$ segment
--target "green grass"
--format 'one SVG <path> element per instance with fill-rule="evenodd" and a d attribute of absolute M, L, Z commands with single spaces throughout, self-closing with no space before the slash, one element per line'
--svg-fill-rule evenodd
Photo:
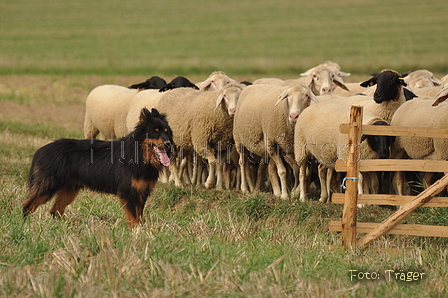
<path fill-rule="evenodd" d="M 335 60 L 347 71 L 358 74 L 375 72 L 385 68 L 391 68 L 403 72 L 419 68 L 427 68 L 437 73 L 448 73 L 447 41 L 442 34 L 448 30 L 445 13 L 448 9 L 448 2 L 443 0 L 428 1 L 382 1 L 353 1 L 349 0 L 335 1 L 244 1 L 230 0 L 225 2 L 211 1 L 182 1 L 176 0 L 153 2 L 136 1 L 89 1 L 63 2 L 46 1 L 32 2 L 20 0 L 0 3 L 2 14 L 0 22 L 0 74 L 43 74 L 87 74 L 98 73 L 102 74 L 151 75 L 208 74 L 215 69 L 223 70 L 232 75 L 276 75 L 297 76 L 300 72 L 325 60 Z"/>

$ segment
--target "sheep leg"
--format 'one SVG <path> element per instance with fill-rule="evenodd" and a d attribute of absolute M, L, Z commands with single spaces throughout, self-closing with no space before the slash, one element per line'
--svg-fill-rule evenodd
<path fill-rule="evenodd" d="M 197 153 L 195 152 L 193 152 L 192 160 L 193 170 L 192 168 L 191 183 L 192 185 L 196 185 L 198 180 L 198 174 L 199 166 L 198 162 Z"/>
<path fill-rule="evenodd" d="M 327 191 L 327 201 L 325 202 L 330 202 L 331 194 L 331 185 L 333 177 L 334 169 L 328 168 L 327 171 L 326 183 L 328 184 L 326 185 Z"/>
<path fill-rule="evenodd" d="M 286 175 L 287 171 L 285 166 L 283 163 L 283 159 L 281 155 L 277 152 L 276 151 L 273 155 L 273 157 L 274 161 L 277 168 L 277 172 L 279 179 L 280 177 L 281 191 L 281 198 L 283 199 L 287 199 L 288 197 L 287 182 Z"/>
<path fill-rule="evenodd" d="M 170 163 L 169 167 L 171 174 L 173 181 L 174 179 L 175 186 L 180 187 L 182 187 L 182 183 L 180 178 L 179 177 L 177 163 L 178 163 L 178 159 L 176 158 L 175 162 Z"/>
<path fill-rule="evenodd" d="M 321 187 L 321 193 L 319 201 L 323 203 L 326 203 L 328 200 L 328 192 L 329 194 L 328 187 L 327 174 L 329 170 L 327 167 L 321 164 L 319 164 L 318 167 L 318 175 Z"/>
<path fill-rule="evenodd" d="M 268 174 L 270 182 L 271 182 L 272 188 L 274 195 L 279 197 L 281 196 L 281 192 L 280 185 L 278 180 L 277 171 L 275 163 L 273 159 L 272 158 L 269 162 L 268 167 Z"/>
<path fill-rule="evenodd" d="M 259 165 L 258 167 L 257 174 L 257 178 L 255 186 L 255 191 L 260 191 L 261 189 L 261 185 L 262 181 L 265 176 L 266 175 L 263 175 L 266 169 L 266 163 L 262 161 Z"/>
<path fill-rule="evenodd" d="M 207 156 L 206 158 L 208 162 L 208 167 L 209 171 L 207 179 L 205 183 L 205 187 L 208 189 L 211 189 L 214 185 L 215 187 L 216 180 L 216 176 L 217 160 L 213 152 L 207 152 Z M 222 178 L 221 181 L 222 183 Z"/>
<path fill-rule="evenodd" d="M 297 162 L 295 162 L 293 154 L 286 154 L 285 159 L 291 167 L 293 171 L 294 179 L 294 185 L 292 189 L 294 190 L 297 189 L 299 182 L 298 177 L 299 167 L 297 164 Z"/>
<path fill-rule="evenodd" d="M 179 178 L 184 177 L 184 172 L 185 174 L 186 175 L 184 180 L 188 181 L 189 179 L 187 178 L 189 178 L 186 172 L 185 173 L 185 168 L 187 164 L 187 159 L 185 156 L 181 161 L 179 167 Z"/>
<path fill-rule="evenodd" d="M 299 178 L 300 200 L 301 201 L 303 202 L 307 200 L 307 189 L 308 183 L 307 178 L 307 159 L 300 163 Z"/>
<path fill-rule="evenodd" d="M 219 151 L 215 153 L 217 153 L 217 158 L 215 159 L 216 173 L 215 171 L 216 179 L 216 189 L 218 190 L 222 190 L 223 188 L 223 183 L 224 179 L 223 175 L 224 169 L 223 161 L 221 151 Z"/>
<path fill-rule="evenodd" d="M 239 157 L 239 162 L 241 177 L 241 191 L 245 193 L 249 192 L 248 185 L 246 180 L 247 170 L 248 165 L 245 158 L 244 151 L 245 148 L 244 148 L 242 144 L 241 146 L 236 146 L 237 149 L 240 156 Z"/>
<path fill-rule="evenodd" d="M 366 171 L 365 173 L 359 173 L 358 182 L 358 194 L 363 194 L 364 192 L 363 188 L 365 177 L 366 179 L 365 174 L 367 174 L 368 175 Z M 358 209 L 359 208 L 362 208 L 366 205 L 362 204 L 357 204 Z M 367 179 L 368 181 L 368 176 L 367 177 L 366 181 Z"/>

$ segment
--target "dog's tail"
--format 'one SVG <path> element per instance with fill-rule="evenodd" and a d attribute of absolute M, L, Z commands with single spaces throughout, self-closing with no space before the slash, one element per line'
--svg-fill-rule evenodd
<path fill-rule="evenodd" d="M 27 190 L 26 199 L 22 205 L 23 216 L 27 217 L 28 214 L 32 212 L 40 205 L 49 201 L 53 197 L 54 193 L 54 179 L 50 176 L 48 176 L 48 171 L 42 170 L 40 163 L 44 162 L 44 158 L 43 160 L 41 156 L 46 154 L 40 148 L 35 154 L 32 161 L 30 170 L 27 181 Z"/>

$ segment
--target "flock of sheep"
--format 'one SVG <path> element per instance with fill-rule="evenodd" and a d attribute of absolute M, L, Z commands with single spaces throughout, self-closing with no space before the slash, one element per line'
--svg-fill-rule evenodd
<path fill-rule="evenodd" d="M 167 84 L 162 78 L 154 77 L 142 83 L 128 87 L 113 85 L 102 85 L 92 90 L 86 100 L 86 111 L 84 127 L 85 138 L 94 138 L 100 133 L 106 139 L 118 139 L 133 131 L 143 107 L 157 109 L 166 116 L 173 133 L 174 149 L 171 156 L 173 160 L 161 180 L 172 181 L 178 186 L 191 184 L 220 189 L 239 189 L 246 192 L 271 190 L 276 196 L 286 199 L 294 192 L 298 193 L 302 202 L 307 199 L 311 184 L 321 189 L 320 202 L 327 202 L 330 195 L 331 182 L 335 180 L 333 170 L 337 159 L 346 159 L 348 136 L 339 132 L 340 124 L 349 122 L 350 105 L 363 105 L 363 124 L 448 128 L 447 112 L 448 106 L 444 101 L 448 96 L 448 76 L 437 80 L 429 70 L 416 70 L 403 75 L 393 70 L 383 70 L 365 82 L 345 83 L 343 77 L 351 75 L 342 71 L 337 63 L 327 61 L 301 74 L 302 78 L 291 80 L 268 78 L 257 79 L 253 82 L 238 82 L 220 71 L 213 72 L 205 81 L 194 84 L 184 77 L 179 77 Z M 391 158 L 438 159 L 448 161 L 448 140 L 442 139 L 378 136 L 363 136 L 361 145 L 362 159 Z M 364 192 L 377 193 L 382 179 L 375 173 L 364 173 L 360 183 L 360 190 Z M 406 192 L 402 175 L 398 175 L 395 191 L 399 194 Z M 315 175 L 320 179 L 310 179 Z"/>

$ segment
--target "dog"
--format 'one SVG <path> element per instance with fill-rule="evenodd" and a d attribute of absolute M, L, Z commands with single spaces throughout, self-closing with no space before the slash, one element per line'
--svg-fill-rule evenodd
<path fill-rule="evenodd" d="M 74 201 L 81 189 L 86 188 L 103 193 L 113 194 L 117 196 L 123 207 L 128 224 L 132 228 L 140 224 L 145 203 L 155 186 L 162 168 L 169 165 L 170 158 L 166 151 L 173 146 L 172 132 L 164 116 L 155 109 L 149 110 L 144 108 L 141 112 L 139 121 L 133 132 L 116 141 L 104 141 L 93 139 L 78 140 L 74 139 L 60 139 L 46 145 L 37 150 L 33 158 L 27 183 L 27 196 L 23 206 L 23 214 L 25 218 L 39 206 L 49 201 L 55 196 L 55 201 L 50 211 L 54 217 L 61 217 L 64 213 L 65 208 Z"/>

